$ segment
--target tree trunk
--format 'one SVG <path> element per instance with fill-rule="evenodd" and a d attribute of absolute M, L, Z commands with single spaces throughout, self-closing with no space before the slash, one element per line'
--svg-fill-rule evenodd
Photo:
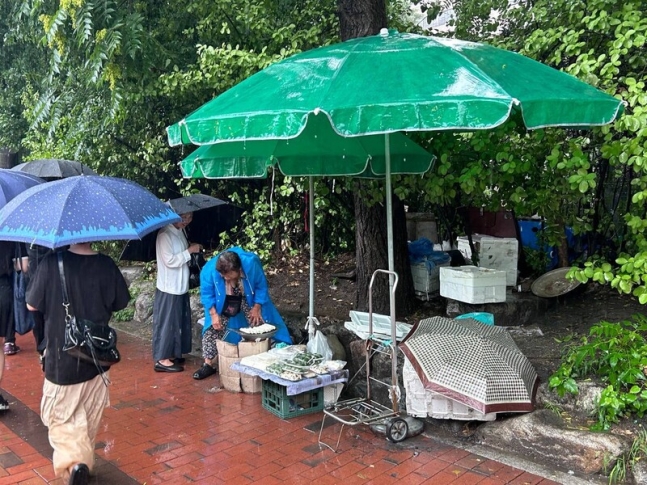
<path fill-rule="evenodd" d="M 357 310 L 364 311 L 368 310 L 369 284 L 375 269 L 388 269 L 387 226 L 385 204 L 379 204 L 368 207 L 357 190 L 354 199 L 356 222 Z M 387 27 L 386 8 L 385 0 L 337 0 L 342 40 L 378 34 L 381 28 Z M 393 243 L 395 272 L 400 276 L 396 292 L 396 311 L 398 315 L 403 316 L 411 312 L 414 305 L 414 289 L 408 257 L 406 222 L 404 206 L 398 198 L 393 195 Z M 387 275 L 377 275 L 373 289 L 373 311 L 380 314 L 390 315 L 390 295 Z"/>
<path fill-rule="evenodd" d="M 385 204 L 375 204 L 369 208 L 357 190 L 355 196 L 356 236 L 357 298 L 356 309 L 360 311 L 368 311 L 369 286 L 372 275 L 376 269 L 388 269 L 388 257 L 386 215 L 386 209 Z M 403 203 L 394 195 L 392 195 L 394 219 L 393 223 L 394 243 L 394 260 L 395 270 L 399 277 L 398 285 L 396 291 L 396 311 L 398 315 L 403 316 L 411 312 L 413 307 L 413 282 L 408 258 L 406 232 L 406 221 Z M 373 285 L 372 293 L 373 311 L 380 314 L 390 315 L 389 277 L 384 274 L 378 274 Z"/>
<path fill-rule="evenodd" d="M 385 0 L 338 0 L 337 4 L 340 23 L 340 32 L 342 41 L 354 38 L 363 37 L 379 33 L 380 29 L 387 27 L 386 6 Z"/>

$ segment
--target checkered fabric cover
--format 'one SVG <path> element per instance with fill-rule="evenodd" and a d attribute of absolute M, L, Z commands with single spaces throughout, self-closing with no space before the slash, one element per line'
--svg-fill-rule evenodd
<path fill-rule="evenodd" d="M 467 405 L 484 413 L 505 411 L 509 412 L 532 411 L 532 401 L 538 377 L 532 365 L 519 349 L 506 329 L 488 325 L 473 319 L 456 320 L 442 317 L 434 317 L 420 321 L 400 346 L 427 388 Z"/>

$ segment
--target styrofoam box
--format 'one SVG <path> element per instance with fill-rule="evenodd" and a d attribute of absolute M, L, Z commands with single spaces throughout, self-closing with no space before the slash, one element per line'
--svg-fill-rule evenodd
<path fill-rule="evenodd" d="M 440 288 L 440 266 L 450 266 L 451 261 L 446 261 L 448 262 L 437 264 L 433 269 L 429 270 L 426 263 L 424 262 L 411 265 L 411 269 L 415 293 L 419 296 L 424 296 L 427 300 L 430 294 L 438 292 Z"/>
<path fill-rule="evenodd" d="M 474 266 L 463 266 L 459 267 L 440 267 L 440 294 L 444 297 L 472 304 L 495 303 L 506 301 L 506 271 L 483 268 Z"/>
<path fill-rule="evenodd" d="M 324 387 L 324 406 L 331 406 L 337 402 L 343 388 L 344 384 L 343 382 L 338 382 L 340 383 L 331 384 Z"/>
<path fill-rule="evenodd" d="M 345 322 L 345 327 L 363 338 L 368 338 L 369 320 L 369 312 L 349 311 L 351 322 Z M 381 314 L 373 313 L 373 333 L 386 336 L 388 337 L 392 335 L 391 321 L 390 316 Z M 407 336 L 412 327 L 412 325 L 396 321 L 396 340 L 400 341 Z"/>
<path fill-rule="evenodd" d="M 500 270 L 506 271 L 506 286 L 516 286 L 517 279 L 518 259 L 518 242 L 516 238 L 503 238 L 477 234 L 473 234 L 472 239 L 479 256 L 479 260 L 478 267 Z M 467 236 L 462 236 L 457 238 L 457 247 L 468 263 L 472 263 L 472 253 Z"/>
<path fill-rule="evenodd" d="M 459 402 L 449 399 L 435 392 L 425 389 L 423 384 L 409 361 L 405 356 L 403 370 L 403 378 L 406 394 L 406 406 L 408 415 L 416 417 L 430 417 L 438 419 L 473 420 L 488 421 L 492 421 L 496 419 L 496 413 L 492 413 L 484 414 Z"/>

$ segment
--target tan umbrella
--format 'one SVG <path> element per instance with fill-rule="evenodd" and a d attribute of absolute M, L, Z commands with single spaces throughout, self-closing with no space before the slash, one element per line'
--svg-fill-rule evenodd
<path fill-rule="evenodd" d="M 531 363 L 519 349 L 507 330 L 501 327 L 487 325 L 473 319 L 456 320 L 443 317 L 434 317 L 418 322 L 400 346 L 410 361 L 426 388 L 453 400 L 464 404 L 484 414 L 495 412 L 528 412 L 533 410 L 533 401 L 538 383 L 538 376 Z"/>

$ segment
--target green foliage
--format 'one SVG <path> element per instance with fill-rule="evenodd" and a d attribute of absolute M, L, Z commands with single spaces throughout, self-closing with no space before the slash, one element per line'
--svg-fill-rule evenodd
<path fill-rule="evenodd" d="M 550 260 L 549 256 L 546 251 L 523 247 L 522 249 L 524 253 L 525 262 L 531 270 L 532 274 L 536 276 L 540 276 L 546 272 L 546 270 L 549 266 Z"/>
<path fill-rule="evenodd" d="M 135 302 L 137 297 L 140 293 L 141 289 L 138 287 L 132 287 L 132 285 L 129 289 L 131 297 L 127 307 L 121 310 L 114 312 L 112 319 L 117 322 L 128 322 L 133 320 L 135 313 Z"/>
<path fill-rule="evenodd" d="M 113 320 L 117 322 L 128 322 L 133 320 L 135 312 L 135 308 L 129 306 L 121 310 L 114 312 L 113 316 Z"/>
<path fill-rule="evenodd" d="M 247 211 L 238 233 L 228 234 L 225 242 L 243 244 L 264 252 L 291 251 L 308 240 L 304 227 L 304 182 L 276 177 L 273 187 L 181 179 L 176 165 L 187 150 L 167 147 L 164 128 L 230 87 L 273 62 L 302 51 L 339 40 L 335 0 L 188 0 L 117 2 L 20 0 L 0 6 L 0 82 L 4 89 L 0 105 L 0 145 L 20 150 L 25 158 L 50 157 L 78 159 L 101 173 L 134 179 L 165 199 L 197 190 L 241 203 Z M 647 113 L 645 38 L 647 34 L 647 17 L 642 0 L 539 0 L 519 3 L 505 0 L 417 0 L 430 19 L 452 7 L 454 33 L 435 32 L 468 40 L 484 41 L 514 50 L 569 73 L 626 101 L 625 115 L 612 125 L 586 130 L 545 129 L 528 132 L 515 119 L 493 131 L 462 133 L 410 134 L 439 157 L 432 171 L 423 177 L 405 176 L 394 179 L 395 193 L 413 210 L 430 210 L 442 217 L 447 237 L 462 229 L 455 208 L 470 205 L 495 210 L 505 206 L 520 216 L 538 215 L 546 219 L 546 245 L 560 245 L 566 224 L 588 247 L 589 262 L 573 274 L 579 281 L 600 281 L 647 303 L 646 236 L 647 161 L 645 157 Z M 353 249 L 351 198 L 358 185 L 345 180 L 317 184 L 316 212 L 317 244 L 318 251 Z M 414 32 L 408 1 L 387 1 L 389 26 Z M 358 189 L 373 203 L 383 202 L 381 184 L 368 182 Z M 276 216 L 270 201 L 276 202 Z"/>
<path fill-rule="evenodd" d="M 260 187 L 253 184 L 240 185 L 228 192 L 232 202 L 247 209 L 237 230 L 220 236 L 222 249 L 235 244 L 257 253 L 265 261 L 271 260 L 271 254 L 280 252 L 295 253 L 301 248 L 309 246 L 309 233 L 305 230 L 308 225 L 308 180 L 283 176 L 276 173 Z M 317 180 L 314 185 L 314 218 L 316 251 L 335 254 L 349 250 L 348 241 L 353 241 L 354 227 L 352 220 L 352 200 L 340 187 L 340 183 L 334 180 Z"/>
<path fill-rule="evenodd" d="M 622 456 L 618 459 L 609 473 L 609 484 L 623 483 L 627 474 L 627 470 L 634 467 L 639 462 L 647 457 L 647 430 L 641 430 L 633 441 L 629 452 Z"/>
<path fill-rule="evenodd" d="M 598 406 L 598 421 L 594 429 L 607 429 L 621 418 L 633 415 L 642 417 L 647 410 L 647 388 L 646 384 L 647 360 L 647 317 L 635 314 L 631 320 L 614 323 L 603 321 L 592 327 L 588 336 L 582 337 L 579 343 L 570 344 L 559 368 L 549 379 L 549 388 L 553 389 L 562 397 L 565 393 L 578 394 L 576 381 L 594 377 L 600 380 L 606 387 L 601 394 Z"/>
<path fill-rule="evenodd" d="M 443 204 L 480 206 L 495 210 L 503 206 L 522 216 L 539 215 L 547 221 L 547 245 L 558 245 L 564 240 L 563 227 L 571 227 L 592 259 L 576 276 L 581 281 L 593 280 L 611 285 L 619 291 L 632 294 L 647 304 L 647 272 L 645 268 L 647 218 L 643 204 L 647 196 L 647 160 L 645 153 L 647 126 L 647 60 L 643 54 L 647 32 L 647 13 L 641 0 L 622 1 L 616 0 L 541 0 L 521 3 L 493 0 L 418 0 L 430 20 L 451 7 L 455 15 L 448 25 L 454 29 L 452 33 L 435 32 L 468 40 L 483 41 L 516 51 L 571 74 L 625 101 L 625 113 L 614 124 L 585 131 L 550 129 L 526 132 L 513 122 L 502 128 L 485 133 L 440 134 L 431 143 L 440 158 L 432 175 L 412 185 L 412 191 L 423 191 L 431 208 Z"/>

